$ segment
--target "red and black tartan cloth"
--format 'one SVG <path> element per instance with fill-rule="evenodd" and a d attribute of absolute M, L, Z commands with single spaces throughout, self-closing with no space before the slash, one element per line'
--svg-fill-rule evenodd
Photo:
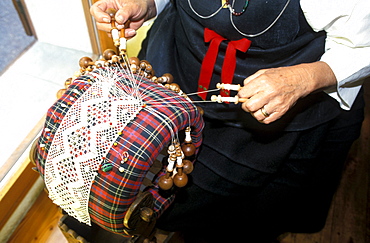
<path fill-rule="evenodd" d="M 105 158 L 115 164 L 110 172 L 105 172 L 99 169 L 92 185 L 90 193 L 88 207 L 91 220 L 103 228 L 115 233 L 124 234 L 123 220 L 128 208 L 136 198 L 140 190 L 143 180 L 154 161 L 162 150 L 170 143 L 173 137 L 168 125 L 169 118 L 176 133 L 191 125 L 193 142 L 198 149 L 202 141 L 201 133 L 204 125 L 202 117 L 196 108 L 189 100 L 166 88 L 142 77 L 135 76 L 135 80 L 140 79 L 138 88 L 144 102 L 161 115 L 153 115 L 149 109 L 142 109 L 134 119 L 124 129 L 116 141 L 117 146 L 111 148 Z M 47 112 L 46 121 L 38 142 L 37 149 L 38 153 L 37 166 L 42 178 L 44 174 L 45 163 L 53 137 L 69 108 L 94 82 L 94 72 L 77 78 L 68 88 L 64 95 L 53 104 Z M 146 189 L 153 195 L 155 215 L 157 217 L 173 202 L 174 194 L 166 198 L 159 194 L 159 189 L 156 183 L 159 177 L 165 173 L 165 167 L 155 177 L 154 186 Z M 121 81 L 131 78 L 121 72 L 120 76 L 119 85 L 128 85 Z M 120 166 L 123 153 L 128 153 L 129 160 Z M 123 173 L 117 169 L 121 166 L 125 168 Z"/>

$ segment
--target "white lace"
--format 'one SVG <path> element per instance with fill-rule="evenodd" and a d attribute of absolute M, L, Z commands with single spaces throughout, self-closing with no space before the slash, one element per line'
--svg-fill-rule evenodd
<path fill-rule="evenodd" d="M 81 222 L 91 225 L 91 222 L 88 210 L 88 203 L 91 186 L 99 168 L 112 145 L 126 125 L 137 115 L 142 108 L 142 100 L 129 94 L 116 86 L 115 77 L 103 76 L 98 75 L 93 83 L 70 108 L 61 122 L 51 145 L 45 165 L 45 174 L 44 174 L 46 186 L 49 192 L 49 197 L 58 205 L 69 214 Z"/>

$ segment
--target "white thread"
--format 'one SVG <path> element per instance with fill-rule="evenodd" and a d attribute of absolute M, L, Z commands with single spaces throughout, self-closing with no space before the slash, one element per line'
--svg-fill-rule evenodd
<path fill-rule="evenodd" d="M 45 164 L 44 179 L 49 192 L 49 197 L 67 213 L 81 222 L 91 225 L 91 221 L 88 211 L 88 204 L 91 186 L 99 168 L 104 161 L 109 150 L 127 124 L 131 122 L 135 124 L 134 118 L 141 110 L 145 109 L 163 121 L 158 131 L 167 127 L 174 142 L 179 138 L 173 120 L 180 113 L 187 113 L 195 108 L 188 107 L 181 98 L 177 103 L 184 103 L 183 107 L 167 105 L 174 108 L 174 114 L 169 116 L 160 113 L 155 107 L 167 106 L 164 98 L 157 102 L 149 102 L 144 106 L 143 97 L 152 91 L 146 90 L 138 91 L 143 77 L 133 74 L 120 66 L 120 63 L 113 63 L 118 67 L 98 68 L 94 70 L 94 82 L 83 80 L 79 82 L 91 83 L 90 87 L 83 93 L 76 89 L 71 91 L 76 94 L 83 94 L 70 106 L 59 101 L 64 110 L 68 110 L 63 118 L 50 146 Z M 145 146 L 150 146 L 145 143 L 139 147 L 133 144 L 125 144 L 125 148 L 137 157 L 144 155 L 150 157 Z M 116 166 L 120 172 L 131 173 L 118 164 Z M 151 133 L 146 127 L 141 128 L 149 134 Z M 136 150 L 141 150 L 142 154 L 136 155 Z M 158 143 L 162 142 L 157 138 L 153 138 Z M 51 115 L 60 119 L 55 113 Z M 186 119 L 190 122 L 190 114 Z M 172 161 L 172 171 L 174 166 Z"/>
<path fill-rule="evenodd" d="M 91 186 L 96 173 L 112 145 L 126 125 L 138 114 L 142 107 L 142 101 L 133 97 L 119 89 L 116 85 L 114 78 L 97 75 L 96 80 L 74 104 L 70 108 L 60 124 L 52 142 L 45 165 L 45 174 L 44 174 L 46 186 L 49 192 L 49 197 L 58 205 L 69 214 L 81 222 L 91 225 L 90 217 L 88 211 L 88 203 Z M 104 111 L 108 112 L 106 115 Z"/>

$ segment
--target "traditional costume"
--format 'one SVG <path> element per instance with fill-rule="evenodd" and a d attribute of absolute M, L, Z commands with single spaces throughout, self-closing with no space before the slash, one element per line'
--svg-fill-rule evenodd
<path fill-rule="evenodd" d="M 332 196 L 336 188 L 347 153 L 353 141 L 358 137 L 363 117 L 363 102 L 360 93 L 349 111 L 344 110 L 336 100 L 323 91 L 319 91 L 302 98 L 280 119 L 268 125 L 261 124 L 235 104 L 201 103 L 206 124 L 203 132 L 204 138 L 192 177 L 193 182 L 161 219 L 159 226 L 164 229 L 190 231 L 194 235 L 197 230 L 203 235 L 220 240 L 220 235 L 227 235 L 226 240 L 237 239 L 243 234 L 261 240 L 271 232 L 275 235 L 286 231 L 309 232 L 320 230 L 324 223 Z M 171 72 L 187 94 L 215 89 L 217 83 L 243 84 L 245 78 L 261 69 L 287 66 L 318 61 L 325 52 L 326 32 L 313 30 L 307 21 L 298 0 L 256 1 L 234 1 L 225 6 L 220 1 L 192 0 L 176 0 L 165 8 L 153 25 L 144 44 L 141 57 L 150 61 L 158 73 Z M 195 100 L 209 100 L 212 92 L 199 95 Z M 237 59 L 234 71 L 232 58 Z M 236 92 L 222 94 L 234 96 Z"/>

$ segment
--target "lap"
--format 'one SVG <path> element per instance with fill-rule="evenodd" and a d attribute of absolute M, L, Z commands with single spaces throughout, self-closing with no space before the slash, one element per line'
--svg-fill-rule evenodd
<path fill-rule="evenodd" d="M 285 232 L 314 232 L 319 230 L 323 227 L 333 194 L 339 181 L 344 161 L 353 141 L 358 137 L 360 129 L 360 124 L 340 128 L 330 129 L 331 124 L 327 124 L 325 135 L 318 138 L 306 131 L 300 134 L 300 138 L 294 149 L 284 161 L 276 172 L 266 177 L 264 183 L 257 187 L 251 187 L 238 185 L 220 177 L 213 177 L 220 186 L 224 182 L 237 193 L 230 195 L 223 195 L 204 188 L 197 183 L 199 176 L 207 177 L 210 172 L 208 168 L 203 165 L 194 167 L 198 170 L 193 176 L 194 183 L 185 188 L 177 197 L 174 203 L 159 220 L 158 226 L 166 230 L 175 231 L 179 230 L 195 232 L 209 232 L 209 236 L 216 235 L 221 231 L 232 231 L 234 236 L 242 238 L 247 231 L 250 238 L 254 235 L 259 238 L 263 234 L 267 235 L 269 230 L 273 236 Z M 318 140 L 317 145 L 313 147 L 308 138 L 313 139 L 314 137 Z M 307 153 L 310 148 L 312 153 Z"/>

